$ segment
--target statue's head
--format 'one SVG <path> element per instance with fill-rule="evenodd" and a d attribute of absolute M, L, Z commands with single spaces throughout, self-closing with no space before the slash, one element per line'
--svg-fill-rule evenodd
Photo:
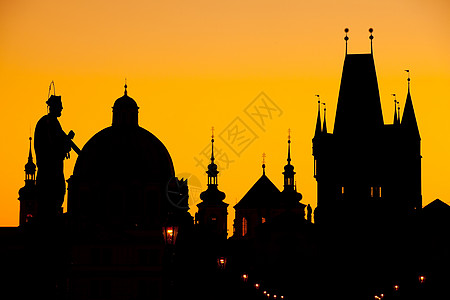
<path fill-rule="evenodd" d="M 51 95 L 49 99 L 46 102 L 49 108 L 49 114 L 54 115 L 57 117 L 61 116 L 61 112 L 63 108 L 61 98 L 61 96 Z"/>

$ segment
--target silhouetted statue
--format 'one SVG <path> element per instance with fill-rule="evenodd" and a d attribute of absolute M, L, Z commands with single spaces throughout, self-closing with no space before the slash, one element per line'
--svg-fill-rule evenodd
<path fill-rule="evenodd" d="M 43 116 L 37 123 L 35 130 L 35 135 L 34 144 L 38 169 L 36 182 L 38 193 L 38 218 L 43 222 L 52 220 L 56 215 L 61 213 L 65 192 L 65 182 L 63 170 L 63 162 L 65 158 L 69 158 L 69 153 L 73 144 L 71 140 L 75 134 L 71 131 L 67 136 L 62 129 L 58 119 L 61 115 L 62 108 L 61 96 L 51 95 L 46 102 L 49 110 L 47 115 Z"/>

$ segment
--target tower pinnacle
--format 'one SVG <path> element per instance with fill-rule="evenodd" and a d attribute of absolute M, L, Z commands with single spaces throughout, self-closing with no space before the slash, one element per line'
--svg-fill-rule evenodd
<path fill-rule="evenodd" d="M 369 28 L 370 35 L 369 37 L 371 44 L 371 54 L 373 54 L 373 38 L 374 38 L 372 34 L 373 30 L 373 28 Z"/>

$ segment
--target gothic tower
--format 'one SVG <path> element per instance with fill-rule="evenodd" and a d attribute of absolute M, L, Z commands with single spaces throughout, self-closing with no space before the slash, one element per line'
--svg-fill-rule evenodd
<path fill-rule="evenodd" d="M 327 133 L 325 117 L 322 126 L 320 115 L 320 103 L 313 141 L 314 173 L 317 183 L 317 206 L 315 210 L 315 222 L 325 224 L 350 223 L 355 224 L 372 224 L 382 220 L 391 220 L 398 221 L 415 214 L 422 207 L 420 137 L 412 103 L 408 78 L 408 91 L 401 123 L 397 111 L 397 100 L 395 103 L 394 124 L 384 124 L 373 55 L 372 46 L 370 54 L 346 54 L 344 62 L 333 133 Z M 373 38 L 372 30 L 369 30 L 371 43 Z"/>
<path fill-rule="evenodd" d="M 33 161 L 32 150 L 31 145 L 32 137 L 29 138 L 30 143 L 28 161 L 25 165 L 25 185 L 19 191 L 20 210 L 19 225 L 22 226 L 27 223 L 31 222 L 32 218 L 36 217 L 37 209 L 36 181 L 35 175 L 36 173 L 36 166 Z"/>
<path fill-rule="evenodd" d="M 201 193 L 200 197 L 203 201 L 197 205 L 198 209 L 195 219 L 196 224 L 201 232 L 207 233 L 218 239 L 226 239 L 227 235 L 227 210 L 228 204 L 223 201 L 226 195 L 223 191 L 218 190 L 218 185 L 217 176 L 219 172 L 217 166 L 214 162 L 214 134 L 213 132 L 211 142 L 212 151 L 211 154 L 211 162 L 208 166 L 208 171 L 206 171 L 208 178 L 207 190 Z"/>

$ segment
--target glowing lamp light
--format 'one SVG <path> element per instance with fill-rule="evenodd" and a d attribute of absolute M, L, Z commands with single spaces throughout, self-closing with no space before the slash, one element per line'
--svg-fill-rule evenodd
<path fill-rule="evenodd" d="M 267 294 L 267 291 L 263 291 L 263 294 Z"/>
<path fill-rule="evenodd" d="M 276 299 L 277 297 L 276 293 L 274 296 L 273 294 L 273 298 Z"/>
<path fill-rule="evenodd" d="M 282 295 L 279 297 L 282 299 L 284 299 L 284 296 Z"/>
<path fill-rule="evenodd" d="M 399 290 L 399 285 L 394 285 L 394 290 L 397 291 Z"/>
<path fill-rule="evenodd" d="M 270 294 L 268 292 L 267 295 L 268 299 L 270 296 Z"/>
<path fill-rule="evenodd" d="M 227 258 L 225 257 L 219 257 L 217 260 L 217 264 L 219 269 L 224 270 L 226 266 L 227 260 Z"/>
<path fill-rule="evenodd" d="M 254 285 L 256 289 L 259 289 L 260 285 L 259 283 L 255 283 Z"/>
<path fill-rule="evenodd" d="M 244 282 L 247 282 L 248 280 L 248 274 L 244 273 L 244 275 L 243 273 L 241 277 Z"/>
<path fill-rule="evenodd" d="M 164 226 L 163 227 L 163 231 L 164 241 L 166 245 L 175 245 L 176 240 L 178 233 L 178 226 L 168 225 Z"/>
<path fill-rule="evenodd" d="M 419 277 L 419 281 L 421 284 L 424 283 L 426 278 L 424 278 L 426 277 L 422 275 Z"/>

